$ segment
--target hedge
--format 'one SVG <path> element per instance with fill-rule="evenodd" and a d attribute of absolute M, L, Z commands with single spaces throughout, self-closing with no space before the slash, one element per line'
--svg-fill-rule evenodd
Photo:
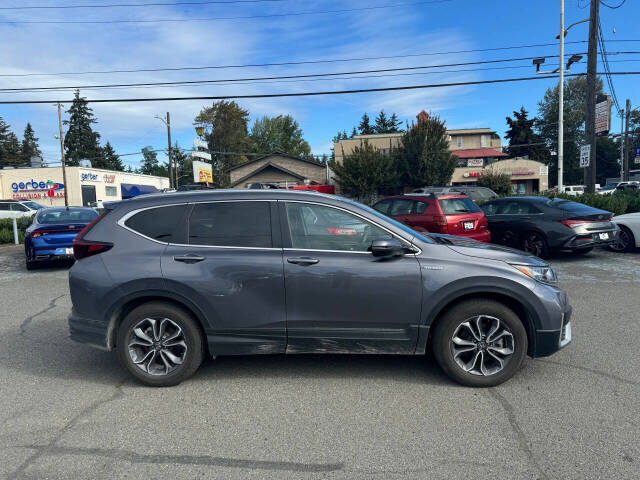
<path fill-rule="evenodd" d="M 0 244 L 12 243 L 14 242 L 13 225 L 13 219 L 0 219 Z M 22 217 L 16 219 L 18 228 L 19 240 L 20 244 L 24 242 L 25 231 L 32 222 L 32 217 Z"/>
<path fill-rule="evenodd" d="M 640 191 L 627 190 L 605 195 L 590 193 L 586 193 L 581 195 L 573 196 L 565 194 L 555 194 L 553 196 L 585 204 L 597 208 L 611 212 L 615 215 L 621 215 L 627 213 L 631 213 L 640 212 Z"/>

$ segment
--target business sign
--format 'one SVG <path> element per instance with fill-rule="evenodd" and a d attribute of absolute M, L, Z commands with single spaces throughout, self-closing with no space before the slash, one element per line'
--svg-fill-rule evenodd
<path fill-rule="evenodd" d="M 603 96 L 599 96 L 598 100 L 602 100 L 596 103 L 595 112 L 595 135 L 606 135 L 610 129 L 610 121 L 611 101 L 609 97 L 605 95 L 601 95 Z"/>
<path fill-rule="evenodd" d="M 115 174 L 104 174 L 103 177 L 103 181 L 106 183 L 112 184 L 115 183 Z"/>
<path fill-rule="evenodd" d="M 542 165 L 544 166 L 540 166 L 539 171 L 539 175 L 542 176 L 548 175 L 549 171 L 549 167 L 546 165 Z"/>
<path fill-rule="evenodd" d="M 478 158 L 480 159 L 468 159 L 467 162 L 467 167 L 482 167 L 484 163 L 482 158 Z"/>
<path fill-rule="evenodd" d="M 211 161 L 212 158 L 210 153 L 206 152 L 198 151 L 192 151 L 191 154 L 192 157 L 205 159 L 206 160 Z"/>
<path fill-rule="evenodd" d="M 199 183 L 205 182 L 209 183 L 213 181 L 212 169 L 212 165 L 204 162 L 194 160 L 192 163 L 193 165 L 193 174 L 194 182 Z"/>
<path fill-rule="evenodd" d="M 506 172 L 509 174 L 513 176 L 522 176 L 535 175 L 536 172 L 534 171 L 516 171 L 512 172 Z"/>
<path fill-rule="evenodd" d="M 200 147 L 201 148 L 208 149 L 208 143 L 205 141 L 199 138 L 195 138 L 193 142 L 193 146 L 196 148 Z"/>
<path fill-rule="evenodd" d="M 84 172 L 82 173 L 81 174 L 81 181 L 84 182 L 88 181 L 91 182 L 101 182 L 102 180 L 98 174 L 96 174 L 88 172 Z"/>
<path fill-rule="evenodd" d="M 580 148 L 580 167 L 583 168 L 589 167 L 590 163 L 590 156 L 591 146 L 589 145 L 582 145 Z"/>
<path fill-rule="evenodd" d="M 477 172 L 464 172 L 463 175 L 464 178 L 475 177 L 480 177 L 484 175 L 484 173 L 483 171 L 479 171 Z"/>
<path fill-rule="evenodd" d="M 634 149 L 634 163 L 636 164 L 640 164 L 640 146 L 636 146 Z"/>
<path fill-rule="evenodd" d="M 51 197 L 54 198 L 64 198 L 64 184 L 50 180 L 44 181 L 38 181 L 31 179 L 30 181 L 24 182 L 15 182 L 11 184 L 12 194 L 12 199 L 35 199 Z"/>

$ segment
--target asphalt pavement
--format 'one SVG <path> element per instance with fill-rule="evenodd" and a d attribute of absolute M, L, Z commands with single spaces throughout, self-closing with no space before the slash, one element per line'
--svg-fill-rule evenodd
<path fill-rule="evenodd" d="M 585 256 L 563 256 L 552 261 L 573 304 L 573 344 L 547 359 L 526 359 L 521 371 L 507 383 L 491 389 L 470 389 L 451 383 L 431 360 L 419 357 L 313 355 L 309 356 L 223 357 L 205 362 L 193 378 L 174 388 L 157 389 L 141 386 L 124 373 L 113 354 L 69 341 L 66 318 L 70 309 L 67 264 L 26 272 L 21 247 L 3 246 L 0 255 L 0 477 L 41 479 L 156 478 L 284 479 L 291 478 L 355 479 L 516 478 L 520 479 L 593 478 L 629 479 L 640 478 L 640 253 L 621 255 L 599 249 Z"/>

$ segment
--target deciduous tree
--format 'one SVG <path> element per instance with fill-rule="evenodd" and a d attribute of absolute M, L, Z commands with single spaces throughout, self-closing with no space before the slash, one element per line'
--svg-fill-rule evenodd
<path fill-rule="evenodd" d="M 280 152 L 303 157 L 310 155 L 311 149 L 309 145 L 303 138 L 303 133 L 298 124 L 290 115 L 281 115 L 274 117 L 263 117 L 255 122 L 252 127 L 250 137 L 253 152 L 258 153 L 269 153 L 278 151 Z"/>

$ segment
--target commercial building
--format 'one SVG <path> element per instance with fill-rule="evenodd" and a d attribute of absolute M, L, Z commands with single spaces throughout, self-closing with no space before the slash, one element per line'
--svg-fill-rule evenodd
<path fill-rule="evenodd" d="M 327 184 L 327 167 L 323 164 L 291 155 L 278 152 L 274 152 L 236 166 L 229 169 L 231 188 L 246 188 L 252 183 L 269 183 L 281 186 Z"/>
<path fill-rule="evenodd" d="M 67 185 L 64 185 L 62 167 L 42 167 L 40 168 L 8 168 L 0 169 L 0 199 L 30 199 L 47 206 L 63 206 L 65 194 L 68 198 L 68 204 L 74 206 L 88 206 L 96 202 L 120 200 L 147 193 L 169 188 L 169 178 L 116 171 L 83 167 L 66 167 Z"/>
<path fill-rule="evenodd" d="M 487 171 L 491 171 L 506 174 L 511 178 L 512 195 L 529 195 L 549 189 L 548 180 L 548 166 L 539 162 L 522 158 L 515 158 L 495 161 L 491 162 L 487 165 L 480 162 L 468 162 L 467 166 L 463 167 L 459 167 L 454 170 L 451 182 L 452 185 L 474 185 Z"/>

